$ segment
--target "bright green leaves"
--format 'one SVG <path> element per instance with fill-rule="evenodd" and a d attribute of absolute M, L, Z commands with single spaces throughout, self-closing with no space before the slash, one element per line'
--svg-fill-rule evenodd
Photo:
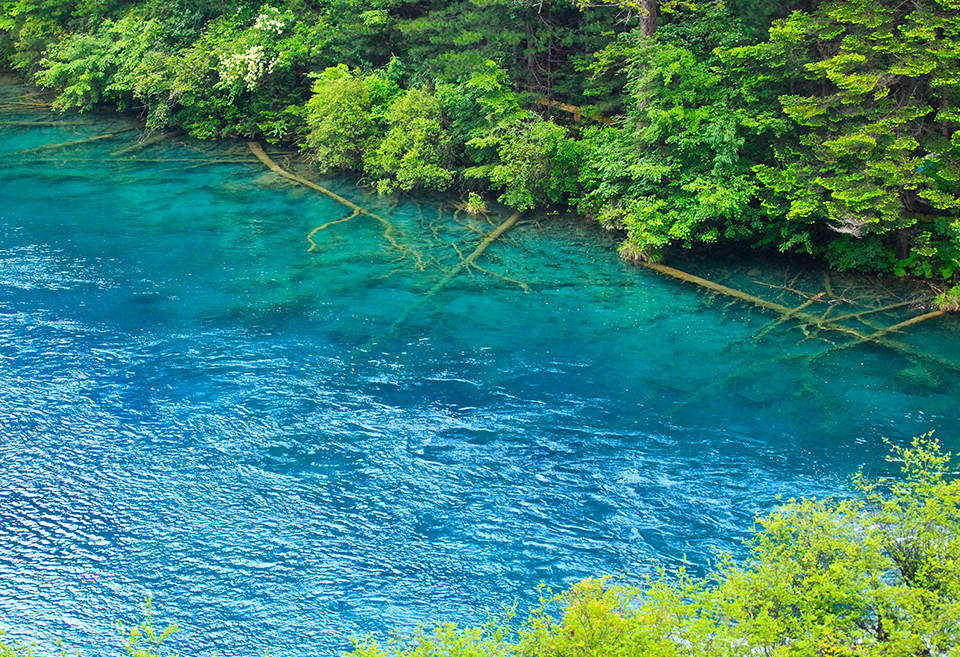
<path fill-rule="evenodd" d="M 268 137 L 274 140 L 286 137 L 299 127 L 297 114 L 287 108 L 302 102 L 305 89 L 301 71 L 319 60 L 319 51 L 326 38 L 327 26 L 314 14 L 308 12 L 302 15 L 292 10 L 265 4 L 256 9 L 246 9 L 208 23 L 199 38 L 170 61 L 172 78 L 182 82 L 183 93 L 173 95 L 181 108 L 177 117 L 192 135 L 203 138 L 231 135 L 256 136 L 262 124 L 269 132 Z"/>
<path fill-rule="evenodd" d="M 900 478 L 872 480 L 860 475 L 856 482 L 861 496 L 844 499 L 791 501 L 756 522 L 746 561 L 739 564 L 728 557 L 714 575 L 695 579 L 682 568 L 672 576 L 661 569 L 632 586 L 609 578 L 584 580 L 557 596 L 543 589 L 540 602 L 517 632 L 510 631 L 509 614 L 482 627 L 460 628 L 448 622 L 392 643 L 386 650 L 369 639 L 355 646 L 353 657 L 474 657 L 514 655 L 528 657 L 629 657 L 653 655 L 660 657 L 740 657 L 747 654 L 777 657 L 880 657 L 958 654 L 956 638 L 960 629 L 960 482 L 951 471 L 950 459 L 928 435 L 903 448 L 893 448 L 893 458 L 904 462 Z"/>
<path fill-rule="evenodd" d="M 169 54 L 157 49 L 167 36 L 168 29 L 160 20 L 145 19 L 131 12 L 118 21 L 106 20 L 95 33 L 78 32 L 67 34 L 47 50 L 46 55 L 40 62 L 35 78 L 38 86 L 53 88 L 59 92 L 54 106 L 62 111 L 69 109 L 86 110 L 101 102 L 113 102 L 122 108 L 128 106 L 134 98 L 143 100 L 154 91 L 150 87 L 163 83 L 158 79 L 167 75 L 166 65 Z"/>
<path fill-rule="evenodd" d="M 956 530 L 960 523 L 960 480 L 946 476 L 949 471 L 949 455 L 941 453 L 937 440 L 928 435 L 916 439 L 907 447 L 892 447 L 891 459 L 902 463 L 901 475 L 898 479 L 876 481 L 860 475 L 858 482 L 876 516 L 878 532 L 886 551 L 893 560 L 904 583 L 954 598 L 960 597 L 960 533 Z"/>
<path fill-rule="evenodd" d="M 493 188 L 504 190 L 499 200 L 512 208 L 525 209 L 566 203 L 577 190 L 577 174 L 580 161 L 580 150 L 576 142 L 568 138 L 566 129 L 554 123 L 533 117 L 525 121 L 515 123 L 503 128 L 498 140 L 498 162 L 484 171 Z"/>
<path fill-rule="evenodd" d="M 198 14 L 171 12 L 166 18 L 150 17 L 142 10 L 132 10 L 116 21 L 106 20 L 95 31 L 69 33 L 48 49 L 35 77 L 39 85 L 55 88 L 60 94 L 55 104 L 61 109 L 87 109 L 100 102 L 111 102 L 123 108 L 141 106 L 145 111 L 149 128 L 159 128 L 177 122 L 193 135 L 204 139 L 237 134 L 252 136 L 262 130 L 273 140 L 288 136 L 298 122 L 295 114 L 287 111 L 288 106 L 302 101 L 302 90 L 292 72 L 312 61 L 323 39 L 324 25 L 314 18 L 300 18 L 292 11 L 265 5 L 254 11 L 243 11 L 219 18 L 200 28 Z"/>
<path fill-rule="evenodd" d="M 0 657 L 36 657 L 36 653 L 33 646 L 16 640 L 10 641 L 4 639 L 4 631 L 0 629 Z"/>
<path fill-rule="evenodd" d="M 543 119 L 521 107 L 504 71 L 489 61 L 463 85 L 438 84 L 434 90 L 428 87 L 401 90 L 383 70 L 366 75 L 342 66 L 327 69 L 314 84 L 314 96 L 308 101 L 306 145 L 323 169 L 337 168 L 363 171 L 382 193 L 420 189 L 444 190 L 461 179 L 483 179 L 491 188 L 503 190 L 500 200 L 513 208 L 524 209 L 566 204 L 577 191 L 577 174 L 580 163 L 580 148 L 563 127 Z"/>
<path fill-rule="evenodd" d="M 503 190 L 500 201 L 513 208 L 526 209 L 567 204 L 578 189 L 577 178 L 581 160 L 581 148 L 565 128 L 521 107 L 520 102 L 505 71 L 488 60 L 482 68 L 474 73 L 465 86 L 473 97 L 485 120 L 474 128 L 466 144 L 469 155 L 478 165 L 466 169 L 463 174 L 468 178 L 487 180 L 492 188 Z"/>
<path fill-rule="evenodd" d="M 436 94 L 427 88 L 402 90 L 386 69 L 365 75 L 341 65 L 324 71 L 314 84 L 313 95 L 307 104 L 308 132 L 304 143 L 322 169 L 364 170 L 372 179 L 381 193 L 388 193 L 398 189 L 405 191 L 421 188 L 444 190 L 454 181 L 455 171 L 451 168 L 453 146 L 444 109 Z"/>
<path fill-rule="evenodd" d="M 595 129 L 584 134 L 585 163 L 580 177 L 584 188 L 578 209 L 595 215 L 607 224 L 625 229 L 633 252 L 647 256 L 672 243 L 690 244 L 756 238 L 759 218 L 758 187 L 750 170 L 750 159 L 765 151 L 767 136 L 782 123 L 770 111 L 756 105 L 751 94 L 730 81 L 722 61 L 703 43 L 730 44 L 738 39 L 738 25 L 720 4 L 709 4 L 695 10 L 685 9 L 686 30 L 676 26 L 652 39 L 638 40 L 630 52 L 629 85 L 632 106 L 623 127 Z M 717 28 L 708 32 L 701 31 L 707 26 Z"/>
<path fill-rule="evenodd" d="M 445 129 L 442 109 L 439 101 L 433 93 L 426 89 L 412 89 L 397 98 L 390 106 L 386 114 L 387 131 L 377 146 L 369 155 L 365 164 L 365 170 L 377 179 L 377 188 L 382 193 L 388 193 L 398 188 L 405 191 L 417 188 L 443 190 L 451 184 L 455 173 L 449 167 L 452 157 L 451 138 Z"/>
<path fill-rule="evenodd" d="M 112 25 L 108 25 L 105 31 L 96 35 L 82 33 L 68 36 L 57 43 L 40 62 L 41 69 L 35 77 L 37 84 L 42 87 L 56 87 L 60 92 L 54 106 L 61 111 L 72 109 L 85 110 L 104 99 L 104 91 L 118 65 L 118 46 L 111 32 Z"/>
<path fill-rule="evenodd" d="M 528 116 L 528 112 L 522 109 L 507 72 L 490 60 L 486 60 L 480 69 L 474 71 L 464 85 L 473 92 L 477 102 L 486 121 L 486 132 L 495 132 L 497 127 L 510 124 L 522 120 Z"/>
<path fill-rule="evenodd" d="M 867 0 L 837 0 L 810 14 L 796 12 L 770 29 L 771 48 L 784 52 L 783 60 L 763 59 L 763 64 L 781 68 L 787 76 L 791 67 L 802 66 L 806 80 L 794 84 L 808 92 L 780 96 L 783 112 L 796 124 L 798 139 L 780 145 L 776 165 L 765 163 L 756 166 L 757 177 L 770 191 L 764 205 L 772 215 L 802 220 L 805 226 L 814 223 L 854 237 L 881 236 L 892 250 L 899 245 L 898 259 L 908 262 L 910 241 L 922 235 L 914 229 L 917 214 L 956 214 L 960 209 L 956 186 L 945 184 L 941 171 L 952 171 L 958 167 L 958 151 L 944 140 L 955 130 L 949 121 L 959 100 L 955 60 L 940 53 L 954 53 L 956 28 L 959 15 L 933 7 L 919 7 L 905 14 L 896 3 Z M 742 62 L 756 54 L 742 49 L 729 55 Z M 898 239 L 882 237 L 900 231 Z"/>
<path fill-rule="evenodd" d="M 378 74 L 362 75 L 341 65 L 326 69 L 314 82 L 312 96 L 306 106 L 307 134 L 304 143 L 323 170 L 336 169 L 360 169 L 366 153 L 381 133 L 384 115 L 389 104 L 401 92 L 397 84 Z"/>
<path fill-rule="evenodd" d="M 861 476 L 857 482 L 866 495 L 868 508 L 875 523 L 871 528 L 893 565 L 892 595 L 888 596 L 883 607 L 890 634 L 899 635 L 905 647 L 919 651 L 926 647 L 936 654 L 956 648 L 955 638 L 960 625 L 960 481 L 947 475 L 950 470 L 950 455 L 942 453 L 936 440 L 928 435 L 914 440 L 908 447 L 893 447 L 892 459 L 902 462 L 901 477 L 891 480 L 872 480 Z"/>
<path fill-rule="evenodd" d="M 372 179 L 381 193 L 421 188 L 443 190 L 451 185 L 455 177 L 453 166 L 453 141 L 448 129 L 449 121 L 439 96 L 427 88 L 402 90 L 386 69 L 365 75 L 342 65 L 326 69 L 314 83 L 313 94 L 306 107 L 308 131 L 304 144 L 322 169 L 362 170 Z"/>
<path fill-rule="evenodd" d="M 128 657 L 162 657 L 166 654 L 164 645 L 174 633 L 180 630 L 174 623 L 161 630 L 154 625 L 152 602 L 149 597 L 144 600 L 144 619 L 139 623 L 130 627 L 124 625 L 121 621 L 117 621 L 117 629 L 120 635 L 121 641 Z"/>
<path fill-rule="evenodd" d="M 870 641 L 869 630 L 879 606 L 879 591 L 884 585 L 883 578 L 890 565 L 883 553 L 880 541 L 864 531 L 860 505 L 857 501 L 821 502 L 805 500 L 790 503 L 767 517 L 759 519 L 756 533 L 750 543 L 751 556 L 744 566 L 728 565 L 722 569 L 716 594 L 720 618 L 735 626 L 734 632 L 741 641 L 758 651 L 778 651 L 774 654 L 817 655 L 826 644 L 849 649 Z"/>

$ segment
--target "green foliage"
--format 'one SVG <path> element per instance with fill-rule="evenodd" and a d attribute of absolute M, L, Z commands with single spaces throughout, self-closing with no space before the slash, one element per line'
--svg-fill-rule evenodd
<path fill-rule="evenodd" d="M 125 626 L 121 621 L 117 620 L 117 629 L 121 643 L 128 657 L 177 657 L 177 655 L 168 653 L 165 645 L 173 634 L 179 630 L 178 625 L 172 624 L 161 630 L 155 625 L 151 597 L 144 599 L 144 618 L 134 626 Z M 4 631 L 0 629 L 0 657 L 37 657 L 34 645 L 16 641 L 11 642 L 4 639 Z M 55 642 L 59 649 L 59 657 L 68 657 L 68 653 L 59 639 Z M 79 650 L 75 657 L 81 657 Z"/>
<path fill-rule="evenodd" d="M 86 110 L 103 101 L 125 108 L 138 106 L 144 110 L 148 126 L 158 128 L 177 122 L 195 137 L 208 138 L 234 134 L 252 136 L 263 130 L 274 140 L 291 134 L 296 124 L 296 114 L 285 108 L 302 100 L 293 72 L 313 60 L 316 46 L 322 41 L 323 25 L 313 20 L 299 20 L 291 10 L 282 11 L 268 4 L 253 12 L 246 10 L 210 22 L 201 30 L 196 26 L 200 14 L 176 14 L 157 19 L 134 9 L 117 21 L 105 20 L 95 31 L 70 33 L 48 49 L 38 64 L 36 79 L 40 86 L 58 89 L 57 108 Z M 196 29 L 197 36 L 186 46 L 182 45 Z"/>
<path fill-rule="evenodd" d="M 234 135 L 256 136 L 263 125 L 269 131 L 268 137 L 274 140 L 296 134 L 299 114 L 289 108 L 303 102 L 302 72 L 318 61 L 320 47 L 325 40 L 326 25 L 313 14 L 300 15 L 289 9 L 283 10 L 266 4 L 255 11 L 244 10 L 208 23 L 200 37 L 169 62 L 172 75 L 165 76 L 172 82 L 169 93 L 177 107 L 174 116 L 192 135 L 203 138 Z"/>
<path fill-rule="evenodd" d="M 419 62 L 417 78 L 453 83 L 466 79 L 486 61 L 500 60 L 505 53 L 505 48 L 518 47 L 525 35 L 517 26 L 518 6 L 501 3 L 456 2 L 441 6 L 411 20 L 400 23 L 398 28 L 408 46 L 406 55 L 410 60 Z"/>
<path fill-rule="evenodd" d="M 948 290 L 941 293 L 935 298 L 935 302 L 938 308 L 941 310 L 956 312 L 960 311 L 960 285 L 956 285 Z"/>
<path fill-rule="evenodd" d="M 741 240 L 757 236 L 761 231 L 761 217 L 756 199 L 757 185 L 750 168 L 765 151 L 771 134 L 783 129 L 777 117 L 732 82 L 713 50 L 742 39 L 740 27 L 720 3 L 711 3 L 677 11 L 685 16 L 652 39 L 633 36 L 620 42 L 629 66 L 630 110 L 622 127 L 592 129 L 585 134 L 586 163 L 579 177 L 585 189 L 578 206 L 580 210 L 627 231 L 628 238 L 635 249 L 648 254 L 668 244 Z"/>
<path fill-rule="evenodd" d="M 896 262 L 896 257 L 892 250 L 882 237 L 877 235 L 867 235 L 857 238 L 850 235 L 838 235 L 831 240 L 824 250 L 824 257 L 832 268 L 840 271 L 851 270 L 866 272 L 886 272 L 891 270 Z"/>
<path fill-rule="evenodd" d="M 154 625 L 152 601 L 148 596 L 144 601 L 144 619 L 136 625 L 128 628 L 121 621 L 117 620 L 117 627 L 123 647 L 129 657 L 161 657 L 165 654 L 163 645 L 179 629 L 177 625 L 172 624 L 161 630 Z"/>
<path fill-rule="evenodd" d="M 9 641 L 4 638 L 5 634 L 4 630 L 0 630 L 0 657 L 35 657 L 36 653 L 31 645 L 25 644 L 19 641 Z"/>
<path fill-rule="evenodd" d="M 466 144 L 474 161 L 479 164 L 464 171 L 466 178 L 485 179 L 493 188 L 504 190 L 499 201 L 518 209 L 527 209 L 567 203 L 577 190 L 577 177 L 581 159 L 580 146 L 564 127 L 542 118 L 521 106 L 520 99 L 512 89 L 507 73 L 492 62 L 486 62 L 483 68 L 475 73 L 466 84 L 485 120 L 473 129 Z"/>
<path fill-rule="evenodd" d="M 939 268 L 957 269 L 955 231 L 939 231 L 918 223 L 916 213 L 956 216 L 960 203 L 955 182 L 960 171 L 960 153 L 952 142 L 954 108 L 960 100 L 960 79 L 956 74 L 960 14 L 949 0 L 918 3 L 912 9 L 887 1 L 846 0 L 824 4 L 814 12 L 796 12 L 775 23 L 763 48 L 745 48 L 730 52 L 731 59 L 761 61 L 772 70 L 787 69 L 795 80 L 794 91 L 780 96 L 780 105 L 797 129 L 797 138 L 780 144 L 777 163 L 756 165 L 757 178 L 769 192 L 764 203 L 769 212 L 801 227 L 815 225 L 857 238 L 881 235 L 897 258 L 899 271 L 928 274 Z"/>
<path fill-rule="evenodd" d="M 113 25 L 109 23 L 101 33 L 91 34 L 82 33 L 69 35 L 49 49 L 45 58 L 40 61 L 41 70 L 35 76 L 37 84 L 42 87 L 56 87 L 61 91 L 54 105 L 62 111 L 73 108 L 84 110 L 108 98 L 104 98 L 106 88 L 118 65 L 118 46 L 111 33 Z"/>
<path fill-rule="evenodd" d="M 959 654 L 957 637 L 960 632 L 960 481 L 950 476 L 950 457 L 930 435 L 915 439 L 909 447 L 894 447 L 891 459 L 903 462 L 900 478 L 870 479 L 861 474 L 855 480 L 861 496 L 852 499 L 791 501 L 757 522 L 746 561 L 739 565 L 728 557 L 715 575 L 699 580 L 681 569 L 673 576 L 661 570 L 635 586 L 608 578 L 586 580 L 557 595 L 542 591 L 540 604 L 516 633 L 501 623 L 468 629 L 445 623 L 382 647 L 369 639 L 355 645 L 354 657 L 424 657 L 431 655 L 462 657 L 488 655 L 632 657 L 640 654 L 667 657 L 713 657 L 746 655 L 879 657 Z"/>
<path fill-rule="evenodd" d="M 385 115 L 387 131 L 375 149 L 368 153 L 365 164 L 366 171 L 378 179 L 377 188 L 382 193 L 389 193 L 398 188 L 406 192 L 417 187 L 440 190 L 445 189 L 452 181 L 454 173 L 449 167 L 451 159 L 451 140 L 443 124 L 442 108 L 435 95 L 427 89 L 406 91 L 392 102 Z"/>
<path fill-rule="evenodd" d="M 369 636 L 355 642 L 354 649 L 350 654 L 356 657 L 389 657 L 391 652 L 404 657 L 506 657 L 514 654 L 511 638 L 513 634 L 511 623 L 515 613 L 515 607 L 507 607 L 499 614 L 490 614 L 486 623 L 480 626 L 461 628 L 454 623 L 442 623 L 429 628 L 420 625 L 411 636 L 395 635 L 389 645 L 389 650 L 384 649 Z"/>
<path fill-rule="evenodd" d="M 494 188 L 504 190 L 499 200 L 509 206 L 521 210 L 563 204 L 576 192 L 578 166 L 580 162 L 580 151 L 577 143 L 568 137 L 566 129 L 554 123 L 536 118 L 530 120 L 514 123 L 503 128 L 498 137 L 498 162 L 486 168 L 473 170 L 470 174 L 475 176 L 482 172 Z"/>
<path fill-rule="evenodd" d="M 470 192 L 467 201 L 463 207 L 468 214 L 475 215 L 482 215 L 487 214 L 488 211 L 485 200 L 480 195 L 475 192 Z"/>
<path fill-rule="evenodd" d="M 0 57 L 57 93 L 57 109 L 84 111 L 102 103 L 137 112 L 152 130 L 174 125 L 199 138 L 245 137 L 297 144 L 325 168 L 359 171 L 381 191 L 466 187 L 499 190 L 500 200 L 515 208 L 574 208 L 626 233 L 625 250 L 650 258 L 669 245 L 741 243 L 814 254 L 836 267 L 951 279 L 960 269 L 960 74 L 960 8 L 951 0 L 829 0 L 660 1 L 656 35 L 639 26 L 652 3 L 490 0 L 411 1 L 395 0 L 284 0 L 263 4 L 221 0 L 5 0 L 0 9 Z M 579 106 L 578 121 L 557 107 Z M 757 38 L 769 24 L 768 39 Z"/>
<path fill-rule="evenodd" d="M 306 119 L 308 130 L 304 143 L 323 171 L 337 168 L 357 170 L 361 168 L 366 153 L 373 150 L 375 141 L 381 136 L 385 128 L 387 108 L 401 91 L 396 83 L 381 73 L 365 75 L 341 65 L 326 69 L 313 84 L 313 94 L 306 106 Z"/>

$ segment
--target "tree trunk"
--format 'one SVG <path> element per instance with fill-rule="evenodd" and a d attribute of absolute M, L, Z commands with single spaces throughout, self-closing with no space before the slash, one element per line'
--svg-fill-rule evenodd
<path fill-rule="evenodd" d="M 908 228 L 901 228 L 896 230 L 896 257 L 900 260 L 906 259 L 910 253 L 910 233 Z"/>
<path fill-rule="evenodd" d="M 640 25 L 642 33 L 646 37 L 652 37 L 656 31 L 658 12 L 658 7 L 657 0 L 641 0 L 640 7 L 641 5 Z"/>

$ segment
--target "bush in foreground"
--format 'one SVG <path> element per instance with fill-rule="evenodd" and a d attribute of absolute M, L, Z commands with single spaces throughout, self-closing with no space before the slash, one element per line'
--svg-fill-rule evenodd
<path fill-rule="evenodd" d="M 510 629 L 510 612 L 479 627 L 460 628 L 450 623 L 420 629 L 411 636 L 395 638 L 384 646 L 369 638 L 355 644 L 352 657 L 479 657 L 483 656 L 608 657 L 858 656 L 923 657 L 960 655 L 960 481 L 949 477 L 949 457 L 930 435 L 915 439 L 908 448 L 894 448 L 891 458 L 902 462 L 901 478 L 872 480 L 857 475 L 858 499 L 790 501 L 756 523 L 747 560 L 740 565 L 727 558 L 715 574 L 701 579 L 682 571 L 651 576 L 635 587 L 608 578 L 587 580 L 558 595 L 547 594 L 517 631 Z"/>

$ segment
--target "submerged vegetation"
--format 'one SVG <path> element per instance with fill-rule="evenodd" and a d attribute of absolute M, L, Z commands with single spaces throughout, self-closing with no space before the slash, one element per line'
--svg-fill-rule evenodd
<path fill-rule="evenodd" d="M 351 657 L 637 656 L 720 657 L 728 655 L 937 657 L 960 654 L 960 483 L 937 441 L 927 434 L 905 447 L 894 447 L 888 460 L 901 463 L 900 477 L 855 476 L 856 495 L 843 499 L 789 501 L 756 522 L 743 563 L 726 556 L 715 573 L 699 578 L 682 569 L 672 574 L 662 570 L 644 578 L 639 585 L 609 578 L 584 580 L 557 596 L 544 589 L 539 603 L 520 626 L 514 623 L 515 608 L 508 608 L 481 626 L 461 627 L 451 622 L 422 627 L 382 644 L 370 637 L 355 641 Z M 130 657 L 160 657 L 178 627 L 156 628 L 149 599 L 144 620 L 131 628 L 118 624 L 123 646 Z M 32 647 L 0 638 L 0 657 L 33 657 Z"/>
<path fill-rule="evenodd" d="M 953 0 L 676 1 L 634 0 L 372 0 L 223 0 L 130 0 L 10 0 L 0 15 L 0 54 L 6 64 L 56 92 L 55 108 L 82 110 L 104 103 L 140 114 L 151 129 L 178 127 L 198 138 L 238 137 L 297 144 L 325 170 L 355 170 L 382 193 L 423 189 L 495 194 L 512 209 L 574 209 L 624 231 L 631 254 L 654 259 L 665 245 L 736 244 L 819 256 L 836 268 L 952 279 L 960 270 L 960 136 L 960 5 Z"/>

